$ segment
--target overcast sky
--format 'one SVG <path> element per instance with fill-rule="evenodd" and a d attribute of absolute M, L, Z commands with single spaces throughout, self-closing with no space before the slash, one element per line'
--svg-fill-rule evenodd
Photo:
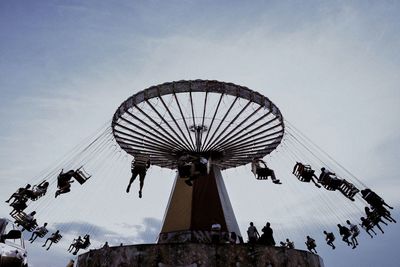
<path fill-rule="evenodd" d="M 2 0 L 0 4 L 0 193 L 4 200 L 17 188 L 28 182 L 40 180 L 40 176 L 75 146 L 109 121 L 120 103 L 133 94 L 152 85 L 182 79 L 214 79 L 244 85 L 265 95 L 279 107 L 283 116 L 366 184 L 381 194 L 390 203 L 398 207 L 400 185 L 396 168 L 400 159 L 400 74 L 400 36 L 399 1 L 250 1 L 145 1 L 20 1 Z M 47 220 L 54 229 L 60 227 L 72 235 L 82 231 L 92 230 L 117 244 L 121 242 L 128 243 L 154 242 L 159 230 L 175 173 L 155 167 L 148 172 L 143 199 L 137 199 L 137 183 L 129 196 L 124 192 L 129 176 L 129 156 L 112 154 L 113 171 L 118 170 L 114 178 L 90 181 L 84 188 L 74 185 L 72 193 L 54 201 L 51 195 L 38 204 L 42 221 Z M 288 220 L 294 222 L 289 229 L 283 227 L 277 232 L 278 240 L 291 235 L 299 248 L 304 249 L 302 237 L 313 230 L 313 224 L 298 223 L 298 218 L 286 215 L 298 210 L 306 212 L 308 194 L 281 197 L 289 188 L 307 192 L 313 186 L 300 184 L 292 176 L 280 175 L 283 184 L 278 190 L 270 183 L 260 184 L 251 177 L 250 168 L 246 166 L 224 172 L 225 182 L 243 235 L 250 220 L 260 228 L 268 220 L 277 225 L 289 226 Z M 327 266 L 398 266 L 400 256 L 396 250 L 400 232 L 397 225 L 387 226 L 387 233 L 371 240 L 363 235 L 361 245 L 355 252 L 342 245 L 334 253 L 322 243 L 322 237 L 318 235 L 320 254 Z M 51 252 L 44 252 L 39 245 L 29 246 L 32 267 L 61 266 L 70 258 L 65 252 L 68 241 L 57 246 Z M 286 216 L 270 207 L 273 202 L 285 202 Z M 0 205 L 0 216 L 7 216 L 9 209 L 4 203 Z M 278 151 L 270 159 L 278 162 L 286 155 Z M 249 191 L 243 192 L 244 184 Z M 333 227 L 340 222 L 332 221 Z"/>

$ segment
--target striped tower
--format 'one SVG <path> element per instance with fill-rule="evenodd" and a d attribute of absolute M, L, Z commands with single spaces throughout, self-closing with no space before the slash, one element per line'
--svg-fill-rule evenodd
<path fill-rule="evenodd" d="M 238 242 L 242 238 L 240 232 L 222 177 L 220 169 L 214 165 L 208 175 L 202 176 L 193 181 L 193 186 L 189 186 L 177 175 L 165 214 L 163 224 L 159 238 L 157 243 L 171 243 L 194 242 L 206 243 L 211 241 L 211 225 L 218 222 L 221 226 L 221 231 L 220 235 L 222 239 L 227 239 L 230 233 L 234 232 L 238 237 Z"/>

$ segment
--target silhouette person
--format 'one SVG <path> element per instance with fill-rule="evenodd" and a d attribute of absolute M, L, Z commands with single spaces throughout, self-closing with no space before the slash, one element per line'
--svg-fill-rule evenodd
<path fill-rule="evenodd" d="M 73 241 L 67 250 L 68 252 L 72 252 L 73 248 L 77 246 L 78 244 L 83 243 L 83 238 L 82 240 L 81 236 L 77 236 L 79 237 L 73 240 Z"/>
<path fill-rule="evenodd" d="M 150 166 L 150 161 L 149 156 L 141 153 L 137 153 L 134 157 L 134 158 L 131 165 L 131 171 L 132 175 L 130 179 L 129 183 L 127 187 L 126 192 L 129 193 L 131 185 L 139 174 L 140 187 L 139 192 L 139 198 L 142 198 L 142 191 L 147 170 Z"/>
<path fill-rule="evenodd" d="M 253 222 L 250 222 L 250 225 L 247 230 L 248 238 L 248 242 L 252 244 L 255 244 L 260 236 L 260 235 L 257 229 L 254 225 Z"/>
<path fill-rule="evenodd" d="M 268 177 L 271 177 L 271 180 L 276 184 L 281 184 L 280 180 L 276 178 L 275 173 L 272 169 L 268 168 L 267 164 L 261 159 L 259 158 L 254 158 L 252 161 L 252 171 L 258 180 L 259 179 L 268 179 Z"/>
<path fill-rule="evenodd" d="M 295 242 L 291 241 L 287 238 L 286 240 L 286 244 L 285 244 L 287 248 L 292 249 L 294 249 L 295 248 L 294 243 Z"/>
<path fill-rule="evenodd" d="M 352 235 L 351 236 L 351 241 L 353 245 L 353 249 L 356 248 L 356 247 L 358 244 L 357 236 L 361 233 L 360 232 L 357 226 L 358 225 L 350 224 L 352 223 L 348 220 L 345 222 L 348 224 Z"/>
<path fill-rule="evenodd" d="M 263 227 L 262 231 L 263 233 L 261 237 L 260 238 L 260 242 L 268 246 L 275 246 L 276 243 L 275 242 L 273 235 L 273 231 L 271 227 L 269 222 L 266 223 L 266 226 Z"/>
<path fill-rule="evenodd" d="M 57 178 L 57 185 L 59 189 L 57 190 L 55 194 L 55 198 L 61 194 L 67 193 L 70 192 L 71 184 L 71 183 L 75 182 L 71 179 L 74 178 L 75 172 L 74 170 L 69 170 L 68 172 L 64 173 L 63 174 L 63 169 Z"/>
<path fill-rule="evenodd" d="M 344 226 L 342 226 L 339 224 L 337 225 L 339 229 L 339 234 L 342 236 L 342 240 L 347 243 L 348 247 L 349 246 L 352 244 L 348 239 L 351 235 L 351 230 Z"/>
<path fill-rule="evenodd" d="M 46 225 L 47 227 L 47 223 L 44 223 L 44 225 L 40 227 L 37 227 L 33 232 L 29 240 L 32 244 L 36 239 L 36 238 L 40 236 L 44 236 L 47 232 Z"/>
<path fill-rule="evenodd" d="M 211 228 L 211 236 L 212 242 L 213 244 L 217 244 L 220 243 L 221 226 L 218 222 L 215 221 L 212 225 Z"/>
<path fill-rule="evenodd" d="M 385 206 L 389 208 L 389 209 L 393 209 L 393 207 L 392 207 L 385 202 L 382 198 L 369 188 L 365 188 L 367 189 L 361 190 L 361 194 L 364 199 L 365 199 L 367 203 L 371 205 L 372 207 L 377 208 Z"/>
<path fill-rule="evenodd" d="M 317 246 L 315 240 L 309 236 L 306 237 L 306 241 L 305 243 L 308 250 L 312 253 L 313 253 L 317 254 L 316 247 Z"/>
<path fill-rule="evenodd" d="M 43 247 L 45 247 L 48 241 L 50 241 L 49 247 L 45 250 L 49 250 L 51 246 L 53 243 L 57 243 L 60 238 L 61 240 L 61 235 L 59 234 L 59 230 L 58 230 L 50 236 L 45 242 L 42 246 Z"/>
<path fill-rule="evenodd" d="M 4 202 L 9 203 L 14 197 L 14 199 L 11 204 L 18 200 L 19 199 L 24 198 L 29 190 L 31 186 L 32 185 L 28 184 L 23 188 L 24 187 L 19 188 L 16 192 L 11 195 L 9 199 Z"/>
<path fill-rule="evenodd" d="M 326 236 L 325 239 L 326 240 L 328 245 L 332 247 L 332 249 L 335 249 L 335 247 L 333 243 L 333 242 L 335 239 L 335 237 L 333 233 L 331 232 L 328 233 L 327 231 L 323 231 L 323 232 L 325 235 Z"/>

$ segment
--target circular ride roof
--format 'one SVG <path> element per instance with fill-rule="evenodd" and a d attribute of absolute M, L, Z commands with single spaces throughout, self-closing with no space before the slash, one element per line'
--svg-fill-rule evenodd
<path fill-rule="evenodd" d="M 139 153 L 150 155 L 152 165 L 174 169 L 177 165 L 177 160 L 182 154 L 200 155 L 208 158 L 223 169 L 240 166 L 249 163 L 256 157 L 263 157 L 273 151 L 280 143 L 284 134 L 284 128 L 283 117 L 278 108 L 266 97 L 245 87 L 229 83 L 211 80 L 192 80 L 171 82 L 150 87 L 133 95 L 121 104 L 113 116 L 112 125 L 114 137 L 122 149 L 134 156 Z"/>

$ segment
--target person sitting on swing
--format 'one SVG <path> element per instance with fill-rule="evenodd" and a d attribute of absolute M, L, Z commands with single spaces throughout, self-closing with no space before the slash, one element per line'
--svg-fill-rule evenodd
<path fill-rule="evenodd" d="M 313 253 L 317 254 L 316 247 L 317 246 L 315 240 L 309 236 L 306 237 L 306 241 L 305 243 L 308 250 L 312 253 Z"/>
<path fill-rule="evenodd" d="M 335 190 L 339 189 L 342 183 L 342 180 L 337 178 L 335 173 L 331 172 L 325 168 L 323 166 L 321 169 L 321 173 L 318 179 L 321 184 L 326 185 L 328 190 Z"/>
<path fill-rule="evenodd" d="M 393 207 L 392 207 L 385 202 L 382 198 L 369 188 L 368 188 L 361 190 L 362 199 L 365 199 L 367 203 L 371 205 L 373 208 L 378 209 L 382 208 L 384 206 L 388 207 L 389 209 L 393 209 Z"/>
<path fill-rule="evenodd" d="M 41 183 L 36 186 L 33 187 L 32 193 L 30 197 L 33 200 L 35 200 L 41 196 L 45 195 L 47 191 L 49 184 L 50 183 L 46 181 L 42 181 Z"/>
<path fill-rule="evenodd" d="M 48 241 L 50 241 L 49 247 L 45 250 L 49 250 L 53 243 L 57 243 L 62 237 L 60 233 L 59 234 L 59 230 L 55 231 L 57 232 L 52 233 L 52 235 L 48 238 L 47 238 L 45 242 L 42 246 L 43 247 L 45 247 Z"/>
<path fill-rule="evenodd" d="M 331 232 L 328 233 L 328 232 L 324 230 L 323 232 L 325 235 L 325 240 L 326 240 L 328 245 L 332 247 L 332 249 L 335 249 L 335 245 L 334 247 L 333 241 L 335 240 L 335 237 L 333 233 Z"/>
<path fill-rule="evenodd" d="M 75 239 L 74 238 L 71 244 L 67 250 L 68 252 L 72 252 L 73 248 L 78 246 L 79 244 L 83 243 L 83 238 L 82 240 L 81 236 L 77 236 L 79 237 Z"/>
<path fill-rule="evenodd" d="M 139 194 L 139 198 L 142 198 L 142 189 L 144 184 L 144 180 L 146 175 L 147 170 L 150 166 L 150 159 L 148 155 L 144 154 L 140 153 L 135 154 L 133 161 L 132 159 L 131 167 L 131 171 L 132 175 L 130 179 L 129 183 L 127 187 L 126 192 L 129 193 L 131 185 L 134 181 L 139 174 L 140 187 Z"/>
<path fill-rule="evenodd" d="M 90 244 L 90 236 L 87 234 L 86 234 L 83 239 L 84 240 L 80 239 L 82 240 L 78 242 L 78 240 L 74 246 L 75 248 L 75 252 L 74 250 L 73 255 L 77 255 L 78 251 L 81 249 L 86 249 Z"/>
<path fill-rule="evenodd" d="M 258 180 L 259 179 L 268 179 L 270 176 L 274 184 L 282 184 L 278 178 L 277 180 L 274 172 L 272 169 L 268 168 L 267 164 L 261 159 L 259 158 L 254 158 L 252 162 L 252 171 Z"/>
<path fill-rule="evenodd" d="M 9 199 L 4 202 L 9 203 L 14 197 L 14 199 L 11 203 L 11 204 L 22 198 L 26 197 L 26 196 L 30 190 L 31 186 L 32 185 L 28 184 L 24 187 L 26 188 L 19 188 L 16 192 L 11 195 Z"/>
<path fill-rule="evenodd" d="M 63 169 L 57 178 L 57 185 L 59 189 L 57 190 L 55 194 L 55 198 L 57 198 L 58 195 L 70 192 L 71 184 L 71 183 L 75 182 L 71 179 L 74 178 L 75 172 L 74 170 L 69 170 L 68 172 L 64 173 L 63 174 Z"/>
<path fill-rule="evenodd" d="M 47 232 L 48 231 L 46 227 L 47 225 L 47 221 L 43 226 L 39 227 L 36 228 L 33 232 L 29 240 L 32 244 L 36 239 L 36 238 L 40 236 L 44 236 Z"/>
<path fill-rule="evenodd" d="M 300 162 L 296 162 L 292 172 L 296 177 L 300 178 L 299 180 L 303 181 L 304 182 L 313 182 L 315 186 L 319 188 L 322 187 L 316 182 L 316 178 L 318 181 L 318 177 L 315 174 L 315 172 L 311 167 L 310 165 L 305 165 Z"/>

